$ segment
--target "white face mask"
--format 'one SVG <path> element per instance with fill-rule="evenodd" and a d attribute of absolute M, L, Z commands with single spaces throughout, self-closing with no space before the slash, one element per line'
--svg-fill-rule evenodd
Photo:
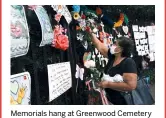
<path fill-rule="evenodd" d="M 115 54 L 116 53 L 115 50 L 116 46 L 115 45 L 111 45 L 113 46 L 110 46 L 110 52 L 111 54 Z"/>

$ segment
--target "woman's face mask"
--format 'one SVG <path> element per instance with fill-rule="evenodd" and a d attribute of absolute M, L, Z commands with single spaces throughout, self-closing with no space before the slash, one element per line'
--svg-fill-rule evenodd
<path fill-rule="evenodd" d="M 120 53 L 120 50 L 116 48 L 120 47 L 119 46 L 113 45 L 110 47 L 110 52 L 111 54 L 115 54 Z"/>
<path fill-rule="evenodd" d="M 115 52 L 116 46 L 114 45 L 113 44 L 110 48 L 110 52 L 111 54 L 115 54 Z"/>

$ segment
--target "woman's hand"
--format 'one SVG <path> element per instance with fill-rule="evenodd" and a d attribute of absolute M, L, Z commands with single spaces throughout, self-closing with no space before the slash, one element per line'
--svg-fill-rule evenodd
<path fill-rule="evenodd" d="M 101 81 L 103 82 L 99 82 L 97 85 L 102 88 L 107 88 L 108 86 L 108 81 Z"/>

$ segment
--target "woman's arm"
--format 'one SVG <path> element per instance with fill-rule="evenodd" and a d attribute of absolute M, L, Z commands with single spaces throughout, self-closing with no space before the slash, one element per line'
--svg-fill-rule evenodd
<path fill-rule="evenodd" d="M 98 50 L 103 56 L 108 58 L 108 48 L 102 43 L 98 40 L 95 34 L 91 32 L 90 34 L 92 42 Z"/>
<path fill-rule="evenodd" d="M 137 74 L 131 73 L 124 73 L 123 76 L 124 82 L 114 82 L 104 81 L 99 83 L 99 86 L 103 88 L 109 88 L 119 91 L 130 91 L 135 89 L 137 84 Z"/>

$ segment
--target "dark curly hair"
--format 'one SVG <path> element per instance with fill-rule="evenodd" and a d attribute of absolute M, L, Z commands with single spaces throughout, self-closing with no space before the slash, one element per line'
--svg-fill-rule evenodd
<path fill-rule="evenodd" d="M 125 57 L 130 57 L 133 50 L 133 45 L 134 45 L 133 41 L 129 38 L 125 37 L 119 37 L 118 40 L 117 40 L 119 45 L 122 49 L 122 55 L 120 56 Z"/>

